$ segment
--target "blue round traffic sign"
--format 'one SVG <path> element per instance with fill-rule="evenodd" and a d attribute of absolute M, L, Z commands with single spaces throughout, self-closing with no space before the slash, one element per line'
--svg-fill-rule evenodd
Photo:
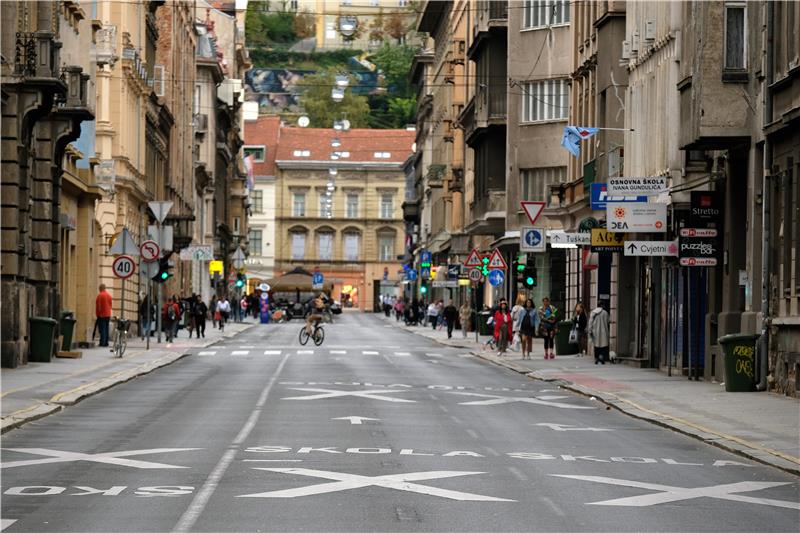
<path fill-rule="evenodd" d="M 490 270 L 488 277 L 489 283 L 493 286 L 498 286 L 503 284 L 505 276 L 504 271 L 500 270 Z"/>
<path fill-rule="evenodd" d="M 536 229 L 530 229 L 525 232 L 524 237 L 525 241 L 528 246 L 533 247 L 539 246 L 542 241 L 543 236 L 540 230 Z"/>
<path fill-rule="evenodd" d="M 411 269 L 406 272 L 406 276 L 408 280 L 413 281 L 417 279 L 418 275 L 416 270 Z"/>

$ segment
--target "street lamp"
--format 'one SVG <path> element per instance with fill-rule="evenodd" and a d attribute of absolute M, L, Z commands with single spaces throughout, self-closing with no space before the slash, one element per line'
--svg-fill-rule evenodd
<path fill-rule="evenodd" d="M 340 157 L 340 153 L 338 152 L 331 152 L 330 157 L 331 160 L 338 160 Z"/>
<path fill-rule="evenodd" d="M 351 38 L 356 32 L 358 28 L 358 19 L 354 16 L 341 16 L 339 19 L 339 32 L 346 38 Z"/>
<path fill-rule="evenodd" d="M 307 127 L 310 123 L 310 121 L 309 117 L 305 116 L 301 116 L 298 120 L 298 126 L 302 128 L 303 128 Z"/>
<path fill-rule="evenodd" d="M 331 147 L 336 148 L 340 147 L 341 145 L 341 140 L 338 138 L 333 138 L 331 141 Z"/>
<path fill-rule="evenodd" d="M 342 88 L 346 88 L 349 84 L 349 79 L 348 75 L 340 74 L 335 76 L 335 80 L 336 86 Z"/>
<path fill-rule="evenodd" d="M 332 176 L 336 176 L 338 173 L 338 169 L 336 168 L 331 167 L 330 169 L 329 167 L 329 175 Z"/>
<path fill-rule="evenodd" d="M 334 102 L 340 102 L 344 99 L 345 93 L 344 89 L 338 87 L 334 87 L 331 92 L 331 96 Z"/>

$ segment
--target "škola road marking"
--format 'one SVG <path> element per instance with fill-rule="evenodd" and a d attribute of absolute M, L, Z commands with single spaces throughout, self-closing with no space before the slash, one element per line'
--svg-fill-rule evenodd
<path fill-rule="evenodd" d="M 41 448 L 1 448 L 5 450 L 45 456 L 49 458 L 4 462 L 0 464 L 0 469 L 24 466 L 56 463 L 82 461 L 110 464 L 141 469 L 181 469 L 189 467 L 126 459 L 124 457 L 149 454 L 199 450 L 203 448 L 162 448 L 90 454 Z"/>
<path fill-rule="evenodd" d="M 309 392 L 317 392 L 318 394 L 296 397 L 292 397 L 280 398 L 283 400 L 313 400 L 335 398 L 350 396 L 391 402 L 410 403 L 416 403 L 415 401 L 400 398 L 377 396 L 381 394 L 389 394 L 406 392 L 406 390 L 376 390 L 354 391 L 345 391 L 314 388 L 297 388 L 291 387 L 290 390 L 295 390 Z"/>
<path fill-rule="evenodd" d="M 496 405 L 510 403 L 521 402 L 555 407 L 567 409 L 597 409 L 594 407 L 560 403 L 533 397 L 512 397 L 465 392 L 450 391 L 451 394 L 455 394 L 487 398 L 489 399 L 466 402 L 460 402 L 459 405 L 472 405 L 479 406 Z"/>
<path fill-rule="evenodd" d="M 688 488 L 596 476 L 564 475 L 550 474 L 553 476 L 627 487 L 639 488 L 657 491 L 658 493 L 587 503 L 587 505 L 623 506 L 638 507 L 643 507 L 704 497 L 800 510 L 800 502 L 789 501 L 743 496 L 737 493 L 756 491 L 774 487 L 792 484 L 792 482 L 753 482 L 749 481 L 692 488 Z"/>
<path fill-rule="evenodd" d="M 333 480 L 333 483 L 324 483 L 297 488 L 242 495 L 237 497 L 244 498 L 292 498 L 336 492 L 373 486 L 440 497 L 460 501 L 476 501 L 515 502 L 512 500 L 433 487 L 410 482 L 482 474 L 486 472 L 435 471 L 375 476 L 367 476 L 328 471 L 299 468 L 255 468 L 253 469 L 286 474 L 292 474 Z"/>

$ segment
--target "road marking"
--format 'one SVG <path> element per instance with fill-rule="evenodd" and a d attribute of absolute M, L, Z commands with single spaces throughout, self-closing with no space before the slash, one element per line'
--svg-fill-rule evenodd
<path fill-rule="evenodd" d="M 239 348 L 242 349 L 252 349 L 257 347 L 254 345 L 240 345 Z"/>
<path fill-rule="evenodd" d="M 474 357 L 470 354 L 459 354 L 458 357 L 463 358 L 469 358 Z"/>
<path fill-rule="evenodd" d="M 585 427 L 580 427 L 563 424 L 549 423 L 537 423 L 536 426 L 541 426 L 548 427 L 556 431 L 590 431 L 594 432 L 615 431 L 612 429 L 605 428 Z"/>
<path fill-rule="evenodd" d="M 336 390 L 312 388 L 291 388 L 289 389 L 308 392 L 316 392 L 320 394 L 297 397 L 292 397 L 282 398 L 282 400 L 312 400 L 333 398 L 349 396 L 365 398 L 392 402 L 415 403 L 415 401 L 400 398 L 377 396 L 381 394 L 389 394 L 406 392 L 406 390 L 388 390 L 342 391 Z"/>
<path fill-rule="evenodd" d="M 197 353 L 198 356 L 214 356 L 216 353 L 216 351 L 202 351 Z"/>
<path fill-rule="evenodd" d="M 362 351 L 362 355 L 377 355 L 380 353 L 377 351 Z"/>
<path fill-rule="evenodd" d="M 588 503 L 588 505 L 600 505 L 642 507 L 704 497 L 800 510 L 800 502 L 779 500 L 742 496 L 736 493 L 756 491 L 774 487 L 792 484 L 791 482 L 742 482 L 693 488 L 688 488 L 596 476 L 564 475 L 552 475 L 552 476 L 620 486 L 639 488 L 657 491 L 657 493 Z"/>
<path fill-rule="evenodd" d="M 264 355 L 279 355 L 283 352 L 280 350 L 266 350 L 265 352 L 264 350 Z"/>
<path fill-rule="evenodd" d="M 542 496 L 541 499 L 544 502 L 558 515 L 564 518 L 565 514 L 550 498 Z"/>
<path fill-rule="evenodd" d="M 315 352 L 312 350 L 298 350 L 297 353 L 299 355 L 311 355 Z"/>
<path fill-rule="evenodd" d="M 411 355 L 410 352 L 394 352 L 394 355 L 397 356 L 409 356 Z"/>
<path fill-rule="evenodd" d="M 449 392 L 455 394 L 487 398 L 489 399 L 466 402 L 462 402 L 458 405 L 475 405 L 480 406 L 495 405 L 519 402 L 550 406 L 555 407 L 569 409 L 594 409 L 596 407 L 567 404 L 545 400 L 534 397 L 512 397 L 465 392 Z"/>
<path fill-rule="evenodd" d="M 244 459 L 243 462 L 301 462 L 304 460 L 300 459 Z"/>
<path fill-rule="evenodd" d="M 374 421 L 381 420 L 379 419 L 366 417 L 354 416 L 348 416 L 344 417 L 332 418 L 332 420 L 349 420 L 351 423 L 351 425 L 362 425 L 363 420 L 369 420 Z"/>
<path fill-rule="evenodd" d="M 235 456 L 237 449 L 228 449 L 221 458 L 173 529 L 173 533 L 190 532 L 205 508 Z M 277 380 L 291 353 L 287 353 L 262 391 L 255 408 L 240 432 L 231 444 L 238 449 L 255 426 L 255 422 L 259 416 L 270 392 Z"/>
<path fill-rule="evenodd" d="M 16 519 L 7 519 L 3 518 L 5 519 L 0 519 L 0 531 L 4 530 L 13 524 L 18 520 Z"/>
<path fill-rule="evenodd" d="M 506 468 L 516 477 L 516 478 L 522 482 L 526 483 L 530 480 L 529 479 L 525 474 L 515 467 L 510 466 Z"/>
<path fill-rule="evenodd" d="M 436 353 L 425 353 L 426 356 L 431 357 L 442 357 L 442 354 Z"/>
<path fill-rule="evenodd" d="M 0 468 L 10 468 L 22 466 L 67 462 L 84 461 L 118 465 L 141 469 L 180 469 L 189 467 L 126 459 L 122 457 L 150 454 L 198 450 L 202 448 L 162 448 L 91 454 L 76 452 L 63 451 L 41 448 L 1 448 L 5 450 L 46 456 L 50 458 L 5 462 L 0 464 Z"/>
<path fill-rule="evenodd" d="M 236 350 L 231 352 L 231 355 L 236 356 L 244 355 L 248 355 L 249 354 L 249 350 Z"/>
<path fill-rule="evenodd" d="M 372 486 L 377 486 L 401 491 L 412 492 L 461 501 L 480 501 L 513 502 L 514 500 L 493 497 L 432 487 L 410 482 L 482 474 L 486 472 L 438 471 L 420 472 L 378 476 L 366 476 L 336 472 L 298 468 L 254 468 L 260 470 L 288 474 L 292 474 L 333 480 L 333 483 L 324 483 L 297 488 L 242 495 L 237 497 L 260 498 L 291 498 L 335 492 Z"/>
<path fill-rule="evenodd" d="M 345 350 L 330 350 L 330 354 L 335 354 L 342 355 L 347 354 L 347 351 Z"/>

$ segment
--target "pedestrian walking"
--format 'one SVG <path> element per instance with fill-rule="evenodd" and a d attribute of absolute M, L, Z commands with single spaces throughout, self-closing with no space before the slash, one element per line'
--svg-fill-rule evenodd
<path fill-rule="evenodd" d="M 218 326 L 217 323 L 218 319 L 217 318 L 218 314 L 217 310 L 218 298 L 216 294 L 214 294 L 211 299 L 209 303 L 208 308 L 210 312 L 212 320 L 212 326 L 215 330 Z"/>
<path fill-rule="evenodd" d="M 166 335 L 166 342 L 171 343 L 176 335 L 178 323 L 180 319 L 181 313 L 180 307 L 177 300 L 177 298 L 174 294 L 164 305 L 162 312 L 162 318 Z"/>
<path fill-rule="evenodd" d="M 600 300 L 597 307 L 591 313 L 588 322 L 588 334 L 593 346 L 594 354 L 595 364 L 601 363 L 604 365 L 609 356 L 610 324 L 610 316 L 606 308 L 608 305 L 608 300 Z"/>
<path fill-rule="evenodd" d="M 146 336 L 150 335 L 152 324 L 156 317 L 155 312 L 152 305 L 151 306 L 149 295 L 145 294 L 139 304 L 139 318 L 140 328 L 139 330 L 141 339 L 145 340 Z"/>
<path fill-rule="evenodd" d="M 458 311 L 451 301 L 448 305 L 444 307 L 443 312 L 443 316 L 446 324 L 448 339 L 452 338 L 452 334 L 458 315 Z"/>
<path fill-rule="evenodd" d="M 248 305 L 248 299 L 246 295 L 241 298 L 240 303 L 241 315 L 240 322 L 244 320 L 244 319 L 247 315 Z"/>
<path fill-rule="evenodd" d="M 577 334 L 578 343 L 580 348 L 579 356 L 585 355 L 587 351 L 587 323 L 588 319 L 582 303 L 576 304 L 572 319 L 573 323 L 573 327 Z"/>
<path fill-rule="evenodd" d="M 109 325 L 112 312 L 112 297 L 106 290 L 106 286 L 100 283 L 96 300 L 96 318 L 100 337 L 99 346 L 104 347 L 109 347 Z"/>
<path fill-rule="evenodd" d="M 404 315 L 405 304 L 402 298 L 398 298 L 394 306 L 395 315 L 396 321 L 400 321 L 400 320 Z"/>
<path fill-rule="evenodd" d="M 506 299 L 501 299 L 499 307 L 495 312 L 493 317 L 494 331 L 494 338 L 496 342 L 498 350 L 497 356 L 503 356 L 507 349 L 509 340 L 512 330 L 512 323 L 510 311 L 508 309 L 508 305 Z"/>
<path fill-rule="evenodd" d="M 444 314 L 443 316 L 444 303 L 441 299 L 436 303 L 437 313 L 437 326 L 441 329 L 444 324 Z"/>
<path fill-rule="evenodd" d="M 514 348 L 512 349 L 517 349 L 516 344 L 521 341 L 518 325 L 518 321 L 517 319 L 520 312 L 524 309 L 525 301 L 525 295 L 522 293 L 518 293 L 516 298 L 515 305 L 511 308 L 512 326 L 513 333 L 512 336 L 512 343 L 514 343 Z"/>
<path fill-rule="evenodd" d="M 219 319 L 219 328 L 222 332 L 230 316 L 231 310 L 231 305 L 224 294 L 220 299 L 217 304 L 217 310 L 220 314 Z"/>
<path fill-rule="evenodd" d="M 197 334 L 197 338 L 205 337 L 206 319 L 208 312 L 208 308 L 200 295 L 197 295 L 193 309 L 195 326 Z"/>
<path fill-rule="evenodd" d="M 464 301 L 459 309 L 459 318 L 462 334 L 465 339 L 467 336 L 469 320 L 470 320 L 472 314 L 472 310 L 468 303 Z"/>
<path fill-rule="evenodd" d="M 391 299 L 388 295 L 384 295 L 383 298 L 383 310 L 386 317 L 390 317 L 390 315 L 392 307 L 392 303 Z"/>
<path fill-rule="evenodd" d="M 428 323 L 431 324 L 433 330 L 435 330 L 437 325 L 438 319 L 438 310 L 437 306 L 435 302 L 431 302 L 428 306 L 427 311 L 427 315 Z"/>
<path fill-rule="evenodd" d="M 544 339 L 545 359 L 555 359 L 554 346 L 554 339 L 556 331 L 557 317 L 557 308 L 551 304 L 549 298 L 547 297 L 542 299 L 542 305 L 539 309 L 539 316 L 540 320 L 539 333 Z"/>
<path fill-rule="evenodd" d="M 530 359 L 531 357 L 533 339 L 539 326 L 539 314 L 532 299 L 527 299 L 524 303 L 524 307 L 518 312 L 516 322 L 515 320 L 516 329 L 521 337 L 521 343 L 522 359 Z"/>

